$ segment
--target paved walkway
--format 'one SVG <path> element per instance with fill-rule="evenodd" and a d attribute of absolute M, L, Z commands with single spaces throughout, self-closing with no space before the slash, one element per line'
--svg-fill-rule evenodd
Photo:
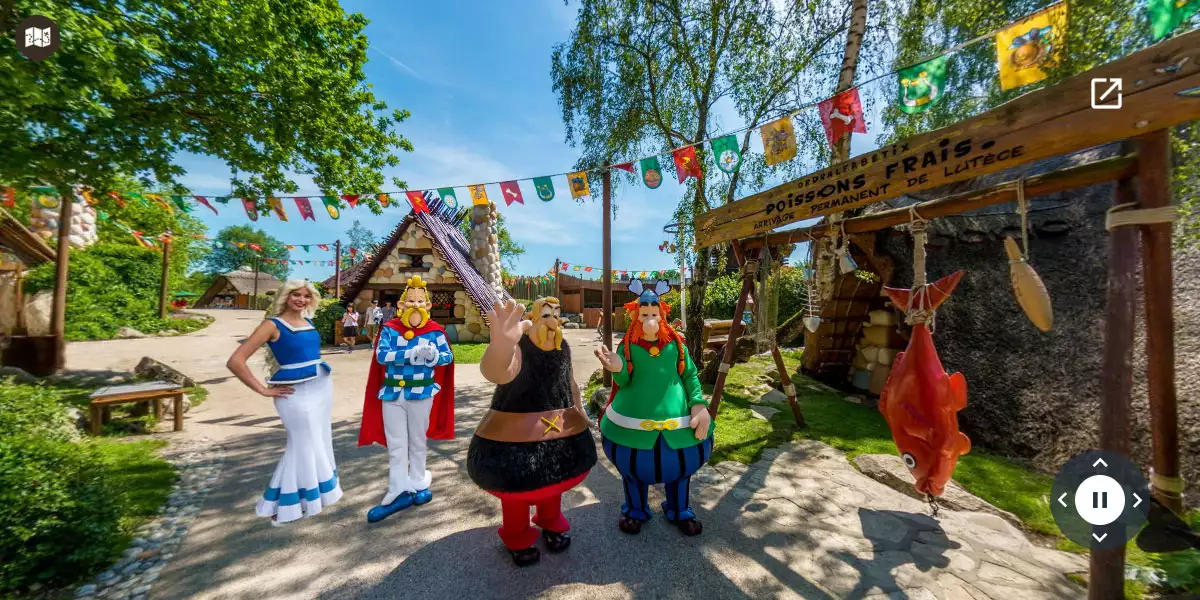
<path fill-rule="evenodd" d="M 937 520 L 929 516 L 927 506 L 860 475 L 837 450 L 816 442 L 797 442 L 766 452 L 760 462 L 750 466 L 729 462 L 705 468 L 697 475 L 694 497 L 706 530 L 700 538 L 685 538 L 658 517 L 635 538 L 618 532 L 616 525 L 621 496 L 618 476 L 603 457 L 584 484 L 565 495 L 566 514 L 573 524 L 574 546 L 563 555 L 544 554 L 540 566 L 516 569 L 494 533 L 499 523 L 498 502 L 469 482 L 464 465 L 470 434 L 488 404 L 492 388 L 471 364 L 458 370 L 457 440 L 431 443 L 434 501 L 371 526 L 364 513 L 380 500 L 387 484 L 384 449 L 355 447 L 369 351 L 331 352 L 327 357 L 335 372 L 334 443 L 346 497 L 320 517 L 275 529 L 252 511 L 282 449 L 284 435 L 270 401 L 251 394 L 224 370 L 224 360 L 261 317 L 249 311 L 208 311 L 218 320 L 204 331 L 182 338 L 77 343 L 68 347 L 69 368 L 130 368 L 144 355 L 155 356 L 207 385 L 210 400 L 187 414 L 185 437 L 222 445 L 226 453 L 225 469 L 185 542 L 154 585 L 151 598 L 418 598 L 733 598 L 880 598 L 1000 600 L 1085 597 L 1085 592 L 1062 574 L 1086 570 L 1086 557 L 1036 547 L 1002 519 L 986 515 L 943 511 Z M 569 331 L 580 383 L 594 369 L 592 331 Z"/>

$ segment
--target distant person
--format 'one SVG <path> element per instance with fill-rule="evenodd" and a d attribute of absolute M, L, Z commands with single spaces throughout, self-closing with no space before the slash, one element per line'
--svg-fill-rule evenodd
<path fill-rule="evenodd" d="M 365 311 L 365 324 L 367 336 L 373 343 L 378 332 L 382 316 L 382 310 L 378 305 L 378 300 L 372 300 L 370 305 Z"/>
<path fill-rule="evenodd" d="M 263 321 L 227 361 L 226 366 L 238 379 L 257 394 L 272 398 L 287 433 L 286 447 L 265 492 L 258 502 L 255 510 L 259 516 L 270 517 L 274 526 L 320 513 L 324 507 L 334 504 L 342 497 L 331 440 L 331 411 L 333 395 L 331 368 L 320 357 L 320 335 L 311 321 L 320 295 L 308 280 L 288 280 L 276 295 L 273 306 L 273 316 Z M 247 360 L 265 344 L 269 347 L 268 361 L 272 374 L 263 385 L 247 367 Z"/>
<path fill-rule="evenodd" d="M 390 301 L 386 301 L 382 309 L 382 316 L 379 322 L 380 324 L 384 324 L 392 320 L 396 315 L 396 309 Z"/>
<path fill-rule="evenodd" d="M 355 344 L 358 333 L 358 313 L 351 307 L 346 310 L 342 320 L 342 330 L 343 344 L 346 345 L 348 352 L 352 352 Z"/>

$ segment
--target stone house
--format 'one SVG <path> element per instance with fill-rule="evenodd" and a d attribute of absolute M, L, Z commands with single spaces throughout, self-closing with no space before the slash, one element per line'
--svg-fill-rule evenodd
<path fill-rule="evenodd" d="M 419 275 L 427 282 L 432 305 L 432 318 L 445 327 L 450 342 L 487 342 L 490 338 L 490 329 L 485 314 L 497 300 L 506 300 L 510 297 L 503 287 L 496 225 L 498 214 L 494 204 L 476 206 L 460 211 L 448 207 L 435 200 L 430 205 L 430 212 L 410 213 L 396 227 L 371 258 L 342 274 L 342 305 L 362 313 L 374 300 L 396 304 L 410 276 Z M 459 224 L 466 218 L 470 218 L 470 240 L 460 231 Z"/>
<path fill-rule="evenodd" d="M 256 302 L 255 295 L 264 296 L 281 288 L 283 283 L 271 275 L 260 271 L 256 273 L 247 267 L 218 276 L 205 292 L 194 303 L 195 308 L 228 308 L 249 309 Z"/>
<path fill-rule="evenodd" d="M 6 212 L 0 212 L 0 336 L 25 335 L 48 335 L 49 303 L 50 293 L 45 294 L 39 305 L 45 303 L 45 307 L 30 306 L 32 299 L 23 297 L 22 288 L 22 278 L 29 269 L 54 260 L 56 254 L 43 240 Z M 38 314 L 31 315 L 30 308 Z"/>

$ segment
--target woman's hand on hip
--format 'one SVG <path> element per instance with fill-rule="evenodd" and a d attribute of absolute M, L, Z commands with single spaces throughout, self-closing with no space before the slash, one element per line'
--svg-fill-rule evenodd
<path fill-rule="evenodd" d="M 264 389 L 261 393 L 262 396 L 267 397 L 276 397 L 274 398 L 286 397 L 294 393 L 294 388 L 290 386 L 283 385 L 279 386 L 270 386 Z"/>

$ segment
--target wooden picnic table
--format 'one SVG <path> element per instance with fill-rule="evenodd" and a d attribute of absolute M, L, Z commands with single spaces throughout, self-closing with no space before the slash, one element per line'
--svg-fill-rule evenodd
<path fill-rule="evenodd" d="M 148 402 L 152 403 L 156 419 L 161 419 L 163 412 L 162 399 L 174 398 L 174 431 L 183 431 L 183 408 L 184 388 L 177 383 L 161 381 L 151 381 L 132 384 L 108 386 L 97 389 L 90 394 L 90 433 L 99 436 L 103 423 L 108 421 L 110 416 L 109 409 L 114 405 L 127 403 Z"/>

